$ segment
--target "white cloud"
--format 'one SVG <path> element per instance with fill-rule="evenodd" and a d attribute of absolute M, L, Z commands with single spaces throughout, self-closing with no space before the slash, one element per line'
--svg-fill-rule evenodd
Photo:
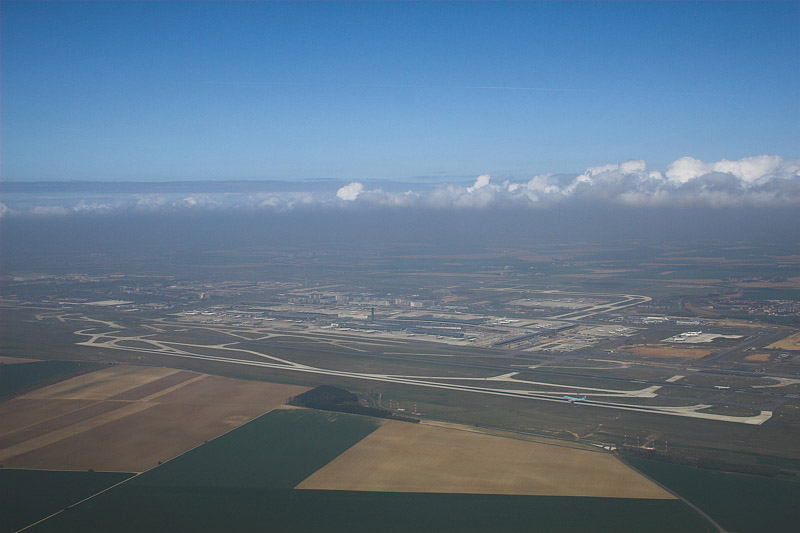
<path fill-rule="evenodd" d="M 353 201 L 363 192 L 364 188 L 363 184 L 357 182 L 353 182 L 349 184 L 338 189 L 336 196 L 340 199 L 346 201 Z"/>
<path fill-rule="evenodd" d="M 687 156 L 679 159 L 671 163 L 668 167 L 666 174 L 667 178 L 678 183 L 685 183 L 693 179 L 711 172 L 712 168 L 701 161 Z"/>
<path fill-rule="evenodd" d="M 760 155 L 762 156 L 749 157 L 734 161 L 723 159 L 717 162 L 705 163 L 691 157 L 683 157 L 670 164 L 666 174 L 669 179 L 681 183 L 685 183 L 693 179 L 715 172 L 733 175 L 749 185 L 763 178 L 777 177 L 782 178 L 798 176 L 798 162 L 785 160 L 779 156 L 773 155 Z"/>
<path fill-rule="evenodd" d="M 557 193 L 559 192 L 559 188 L 556 184 L 551 174 L 535 175 L 526 185 L 527 189 L 534 192 L 550 194 Z"/>
<path fill-rule="evenodd" d="M 367 206 L 391 208 L 468 209 L 513 207 L 545 208 L 556 206 L 599 204 L 642 206 L 800 206 L 800 160 L 787 160 L 770 154 L 734 160 L 723 160 L 707 163 L 691 157 L 683 157 L 671 163 L 663 174 L 658 170 L 648 168 L 644 160 L 632 160 L 589 167 L 581 174 L 574 177 L 540 174 L 528 179 L 495 181 L 487 174 L 480 174 L 471 185 L 442 183 L 438 185 L 407 184 L 408 189 L 398 189 L 396 184 L 386 186 L 393 190 L 369 189 L 361 182 L 353 182 L 343 186 L 319 184 L 312 188 L 299 183 L 296 191 L 284 185 L 280 191 L 243 193 L 234 191 L 205 193 L 177 192 L 140 193 L 93 194 L 89 201 L 84 194 L 50 192 L 8 195 L 0 206 L 0 217 L 23 215 L 50 216 L 86 213 L 103 214 L 118 212 L 178 212 L 182 210 L 262 210 L 285 211 L 298 208 L 310 209 L 328 206 L 345 209 Z"/>
<path fill-rule="evenodd" d="M 76 213 L 102 213 L 106 214 L 114 212 L 118 206 L 113 204 L 108 203 L 90 202 L 92 203 L 83 202 L 82 201 L 71 209 Z"/>
<path fill-rule="evenodd" d="M 183 198 L 178 204 L 179 206 L 184 207 L 203 207 L 210 206 L 209 198 L 205 195 L 191 195 Z"/>
<path fill-rule="evenodd" d="M 767 176 L 773 176 L 782 170 L 786 162 L 779 156 L 762 155 L 760 156 L 744 158 L 737 161 L 729 161 L 724 159 L 718 162 L 713 164 L 714 171 L 731 174 L 748 183 L 752 183 Z M 795 165 L 795 174 L 798 168 Z"/>
<path fill-rule="evenodd" d="M 136 202 L 136 207 L 140 209 L 151 210 L 159 209 L 168 203 L 169 199 L 163 194 L 146 194 L 142 195 L 133 195 Z"/>
<path fill-rule="evenodd" d="M 258 202 L 258 207 L 264 209 L 280 209 L 286 207 L 287 203 L 280 198 L 276 196 L 271 196 Z"/>
<path fill-rule="evenodd" d="M 64 216 L 69 214 L 72 212 L 70 210 L 64 207 L 60 206 L 36 206 L 31 209 L 30 213 L 37 216 Z"/>
<path fill-rule="evenodd" d="M 646 168 L 646 164 L 644 160 L 629 160 L 619 165 L 619 171 L 623 174 L 631 174 L 639 172 L 644 172 Z"/>
<path fill-rule="evenodd" d="M 476 180 L 473 185 L 466 188 L 467 192 L 471 193 L 488 185 L 489 185 L 491 178 L 487 173 L 482 175 L 478 176 Z"/>

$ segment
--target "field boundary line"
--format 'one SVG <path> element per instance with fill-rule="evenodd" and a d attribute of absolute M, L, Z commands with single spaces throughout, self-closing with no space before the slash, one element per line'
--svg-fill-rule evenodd
<path fill-rule="evenodd" d="M 134 475 L 104 489 L 81 500 L 72 504 L 66 506 L 52 514 L 26 526 L 16 531 L 16 533 L 19 533 L 35 526 L 55 516 L 60 514 L 69 509 L 99 495 L 133 479 L 142 474 L 140 473 L 134 473 Z"/>
<path fill-rule="evenodd" d="M 671 489 L 638 469 L 630 463 L 619 453 L 613 454 L 625 465 L 660 487 L 671 494 L 694 510 L 709 522 L 713 526 L 717 529 L 718 533 L 728 533 L 725 529 L 705 512 L 680 494 Z"/>
<path fill-rule="evenodd" d="M 20 533 L 30 528 L 58 515 L 71 508 L 83 503 L 125 483 L 162 466 L 196 449 L 222 437 L 238 429 L 279 408 L 279 406 L 267 411 L 243 424 L 228 430 L 213 438 L 203 442 L 194 447 L 163 462 L 143 472 L 135 473 L 130 477 L 100 491 L 72 504 L 68 505 L 52 514 L 22 528 L 14 533 Z"/>
<path fill-rule="evenodd" d="M 483 425 L 481 424 L 474 424 L 475 428 L 508 433 L 549 441 L 559 441 L 557 442 L 544 442 L 543 444 L 581 450 L 589 451 L 611 453 L 604 446 L 604 444 L 583 439 L 571 439 L 552 435 L 542 434 L 531 431 L 516 430 Z M 420 419 L 422 424 L 426 421 L 437 422 L 470 428 L 473 426 L 469 424 L 461 422 L 457 422 L 425 416 Z M 540 442 L 540 440 L 534 441 L 520 437 L 518 438 L 511 435 L 498 435 L 481 431 L 476 431 L 479 433 L 530 442 Z M 466 429 L 452 428 L 464 431 L 470 431 L 470 429 Z M 578 446 L 569 445 L 574 444 Z"/>

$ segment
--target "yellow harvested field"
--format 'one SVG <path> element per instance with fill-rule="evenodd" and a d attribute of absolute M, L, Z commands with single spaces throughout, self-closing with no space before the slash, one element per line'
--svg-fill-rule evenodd
<path fill-rule="evenodd" d="M 530 434 L 522 434 L 509 431 L 472 426 L 433 420 L 424 420 L 419 423 L 424 425 L 477 433 L 485 435 L 496 436 L 513 439 L 554 445 L 554 439 Z M 596 452 L 597 448 L 590 445 L 572 441 L 559 441 L 557 446 L 591 451 Z"/>
<path fill-rule="evenodd" d="M 765 347 L 767 349 L 790 350 L 800 350 L 800 333 L 799 333 L 786 337 L 780 340 Z"/>
<path fill-rule="evenodd" d="M 769 361 L 771 356 L 768 354 L 753 354 L 745 357 L 744 359 L 748 361 L 763 362 L 767 362 Z"/>
<path fill-rule="evenodd" d="M 37 359 L 20 358 L 16 357 L 0 356 L 0 363 L 5 364 L 21 364 L 35 362 L 41 361 Z"/>
<path fill-rule="evenodd" d="M 119 365 L 86 374 L 39 389 L 23 396 L 23 398 L 48 399 L 67 399 L 104 400 L 122 392 L 177 372 L 178 370 L 166 368 Z"/>
<path fill-rule="evenodd" d="M 792 277 L 783 282 L 767 281 L 745 281 L 736 283 L 736 286 L 742 288 L 800 288 L 800 277 Z"/>
<path fill-rule="evenodd" d="M 612 277 L 617 274 L 613 272 L 605 272 L 593 271 L 589 272 L 570 274 L 554 274 L 555 276 L 562 277 L 571 278 L 600 279 Z"/>
<path fill-rule="evenodd" d="M 762 325 L 745 322 L 740 320 L 728 319 L 720 319 L 715 322 L 717 326 L 737 327 L 746 328 L 762 328 Z"/>
<path fill-rule="evenodd" d="M 701 358 L 711 354 L 714 350 L 699 348 L 679 348 L 663 345 L 654 345 L 646 346 L 640 345 L 636 346 L 625 347 L 624 350 L 635 355 L 646 357 L 662 357 L 685 358 Z"/>
<path fill-rule="evenodd" d="M 672 495 L 625 465 L 611 454 L 558 445 L 525 441 L 447 428 L 392 421 L 386 421 L 374 432 L 298 485 L 297 489 L 341 490 L 395 492 L 497 494 L 672 499 Z"/>
<path fill-rule="evenodd" d="M 660 281 L 670 283 L 682 284 L 684 283 L 692 285 L 714 285 L 722 282 L 722 279 L 669 279 Z"/>
<path fill-rule="evenodd" d="M 245 423 L 283 404 L 288 397 L 304 392 L 306 387 L 240 380 L 171 369 L 120 365 L 67 380 L 32 392 L 0 404 L 0 463 L 11 468 L 141 472 Z"/>
<path fill-rule="evenodd" d="M 591 269 L 591 272 L 598 273 L 610 273 L 612 274 L 621 273 L 640 272 L 640 269 L 620 269 L 600 268 Z"/>

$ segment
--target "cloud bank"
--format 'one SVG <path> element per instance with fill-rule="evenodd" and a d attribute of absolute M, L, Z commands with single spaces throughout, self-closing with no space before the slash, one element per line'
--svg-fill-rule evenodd
<path fill-rule="evenodd" d="M 408 207 L 439 209 L 523 208 L 542 209 L 564 206 L 603 205 L 677 207 L 800 207 L 800 160 L 787 160 L 775 155 L 762 155 L 733 161 L 725 160 L 707 163 L 691 157 L 683 157 L 672 162 L 664 172 L 648 168 L 644 160 L 632 160 L 587 168 L 581 175 L 573 176 L 537 175 L 525 180 L 495 179 L 487 174 L 480 175 L 472 183 L 400 184 L 400 191 L 396 182 L 386 191 L 378 181 L 367 185 L 357 180 L 347 184 L 321 182 L 318 187 L 298 186 L 293 191 L 291 184 L 282 183 L 279 191 L 240 191 L 234 183 L 227 190 L 199 193 L 186 192 L 186 184 L 181 184 L 181 192 L 164 191 L 163 183 L 156 192 L 109 192 L 87 193 L 85 183 L 81 192 L 70 192 L 68 187 L 60 192 L 30 190 L 19 192 L 4 192 L 0 206 L 0 217 L 17 216 L 62 216 L 81 213 L 154 212 L 249 210 L 287 211 L 299 208 Z"/>

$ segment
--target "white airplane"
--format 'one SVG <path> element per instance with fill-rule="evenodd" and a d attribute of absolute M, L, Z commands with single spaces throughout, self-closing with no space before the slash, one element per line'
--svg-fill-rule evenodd
<path fill-rule="evenodd" d="M 586 396 L 579 397 L 566 395 L 562 397 L 562 398 L 568 401 L 572 404 L 572 403 L 586 401 Z"/>

